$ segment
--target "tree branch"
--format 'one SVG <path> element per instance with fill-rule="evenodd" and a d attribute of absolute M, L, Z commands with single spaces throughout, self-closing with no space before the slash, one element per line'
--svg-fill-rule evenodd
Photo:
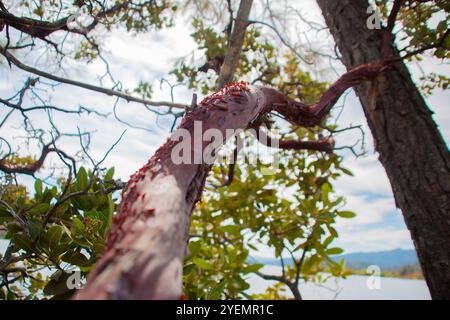
<path fill-rule="evenodd" d="M 289 49 L 302 61 L 309 65 L 313 64 L 312 62 L 307 60 L 291 45 L 288 42 L 281 34 L 276 27 L 273 26 L 268 23 L 262 21 L 252 20 L 248 23 L 255 24 L 260 24 L 268 27 L 274 31 L 282 43 Z"/>
<path fill-rule="evenodd" d="M 41 152 L 41 154 L 38 160 L 31 164 L 22 166 L 16 166 L 8 164 L 5 159 L 0 159 L 0 170 L 8 174 L 17 173 L 33 176 L 37 170 L 41 168 L 47 156 L 51 152 L 56 152 L 56 150 L 51 147 L 51 143 L 44 146 Z"/>
<path fill-rule="evenodd" d="M 218 188 L 228 186 L 233 182 L 235 174 L 235 168 L 237 160 L 238 153 L 239 151 L 238 143 L 238 139 L 239 138 L 235 137 L 235 147 L 233 151 L 233 157 L 231 161 L 228 166 L 228 171 L 227 178 L 222 180 L 224 181 L 220 185 L 216 187 Z"/>
<path fill-rule="evenodd" d="M 217 84 L 217 89 L 221 88 L 232 81 L 237 66 L 244 41 L 246 29 L 249 24 L 248 20 L 250 12 L 252 5 L 252 0 L 241 0 L 236 19 L 234 25 L 226 55 L 224 61 L 220 70 L 219 78 Z"/>
<path fill-rule="evenodd" d="M 387 24 L 387 28 L 386 28 L 388 32 L 392 33 L 393 30 L 395 25 L 395 22 L 397 18 L 397 16 L 404 2 L 404 0 L 395 0 L 393 6 L 389 15 Z"/>
<path fill-rule="evenodd" d="M 9 61 L 17 67 L 23 70 L 40 76 L 54 81 L 79 87 L 89 90 L 102 93 L 111 96 L 115 96 L 122 99 L 126 100 L 128 102 L 134 102 L 143 104 L 148 106 L 161 107 L 165 106 L 173 108 L 184 109 L 188 105 L 183 104 L 160 101 L 152 101 L 132 96 L 122 92 L 101 87 L 77 81 L 60 77 L 34 68 L 23 63 L 16 58 L 4 48 L 5 47 L 0 46 L 0 53 Z"/>
<path fill-rule="evenodd" d="M 264 131 L 260 130 L 256 130 L 256 136 L 259 141 L 265 145 L 269 147 L 276 147 L 281 149 L 292 150 L 304 150 L 321 151 L 329 153 L 333 152 L 334 141 L 331 137 L 326 139 L 314 141 L 287 140 L 279 139 L 272 137 Z"/>
<path fill-rule="evenodd" d="M 115 14 L 120 11 L 128 8 L 131 2 L 125 1 L 125 2 L 117 4 L 108 9 L 100 11 L 97 15 L 93 17 L 93 22 L 81 30 L 67 27 L 70 20 L 73 15 L 70 15 L 52 22 L 39 20 L 26 17 L 18 17 L 8 12 L 4 6 L 0 12 L 0 18 L 5 24 L 31 36 L 43 40 L 51 34 L 57 31 L 64 31 L 79 34 L 86 34 L 94 29 L 99 23 L 101 18 Z"/>

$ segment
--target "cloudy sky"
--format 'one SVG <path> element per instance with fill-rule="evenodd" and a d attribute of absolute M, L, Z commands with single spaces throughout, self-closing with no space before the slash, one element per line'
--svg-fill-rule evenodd
<path fill-rule="evenodd" d="M 354 177 L 343 177 L 335 183 L 335 190 L 347 199 L 347 209 L 357 212 L 357 217 L 353 219 L 342 219 L 336 224 L 340 237 L 335 243 L 347 252 L 388 250 L 398 248 L 411 249 L 413 245 L 405 225 L 400 211 L 395 208 L 392 192 L 386 175 L 373 150 L 372 138 L 369 131 L 359 102 L 351 90 L 345 101 L 345 108 L 338 122 L 341 127 L 362 124 L 365 130 L 368 153 L 365 157 L 356 158 L 350 153 L 340 152 L 345 157 L 344 165 L 354 173 Z M 160 79 L 166 77 L 176 61 L 183 57 L 201 59 L 201 53 L 195 51 L 196 47 L 190 36 L 191 28 L 187 17 L 179 15 L 173 28 L 134 37 L 118 30 L 104 37 L 105 57 L 109 60 L 112 74 L 128 88 L 134 88 L 140 80 L 150 81 L 155 89 L 154 100 L 170 100 L 169 88 L 165 84 L 160 89 Z M 146 111 L 139 104 L 120 102 L 117 111 L 120 117 L 133 124 L 148 130 L 132 129 L 111 118 L 107 119 L 93 115 L 76 118 L 67 115 L 55 114 L 56 125 L 61 129 L 68 132 L 76 132 L 78 127 L 82 130 L 95 130 L 90 152 L 94 158 L 100 159 L 104 153 L 126 128 L 127 130 L 124 137 L 108 158 L 105 165 L 115 166 L 117 175 L 124 181 L 146 161 L 169 134 L 169 129 L 172 119 L 165 117 L 158 117 Z M 79 105 L 94 108 L 103 112 L 111 112 L 115 99 L 78 88 L 60 84 L 51 92 L 53 104 L 68 107 L 75 108 Z M 450 138 L 450 112 L 448 106 L 450 99 L 449 92 L 436 91 L 427 101 L 430 107 L 435 113 L 434 117 L 447 143 Z M 0 66 L 0 97 L 8 97 L 21 87 L 27 74 L 14 67 L 11 71 L 3 62 Z M 99 61 L 89 65 L 67 65 L 61 75 L 90 83 L 98 83 L 97 77 L 104 72 L 104 65 Z M 295 3 L 310 20 L 321 21 L 320 12 L 314 1 L 309 0 Z M 10 126 L 0 128 L 0 136 L 10 138 L 20 135 L 18 127 L 20 119 L 16 113 L 11 119 Z M 426 72 L 433 71 L 445 72 L 449 76 L 449 66 L 427 59 L 420 65 Z M 193 92 L 179 86 L 174 92 L 175 101 L 185 103 L 190 101 Z M 358 140 L 357 132 L 351 132 L 337 136 L 337 145 L 344 145 Z M 59 143 L 64 150 L 78 150 L 79 146 L 77 139 L 64 138 Z M 336 80 L 336 73 L 324 67 L 319 74 L 321 80 Z M 39 151 L 35 145 L 25 146 L 20 139 L 16 139 L 16 145 L 20 145 L 22 154 Z M 42 113 L 36 116 L 36 125 L 47 126 L 46 114 Z M 44 66 L 52 63 L 51 59 L 43 55 L 35 65 Z M 46 168 L 51 168 L 56 162 L 56 158 L 51 156 L 46 163 Z M 23 61 L 36 61 L 36 55 L 20 56 Z M 420 75 L 418 66 L 411 65 L 410 69 L 416 78 Z M 337 61 L 333 67 L 339 72 L 344 72 L 342 67 Z M 0 116 L 5 115 L 6 111 L 3 105 L 0 109 Z M 287 36 L 297 30 L 284 30 Z M 330 47 L 330 43 L 324 35 L 325 46 Z M 31 180 L 24 178 L 23 182 L 29 184 Z M 257 14 L 252 13 L 253 18 L 261 18 Z M 45 171 L 40 173 L 42 178 L 46 175 Z M 271 255 L 269 250 L 262 255 Z M 291 41 L 296 41 L 295 37 L 291 37 Z"/>

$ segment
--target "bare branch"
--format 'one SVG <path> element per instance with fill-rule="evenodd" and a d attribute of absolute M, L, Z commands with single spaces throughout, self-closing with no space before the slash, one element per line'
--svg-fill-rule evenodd
<path fill-rule="evenodd" d="M 164 106 L 174 108 L 184 109 L 187 106 L 184 104 L 175 103 L 159 101 L 152 101 L 132 96 L 122 92 L 101 87 L 77 81 L 60 77 L 34 68 L 24 64 L 17 59 L 3 47 L 0 45 L 0 53 L 4 56 L 13 64 L 17 67 L 23 70 L 40 76 L 54 81 L 71 85 L 83 88 L 89 90 L 99 92 L 111 96 L 115 96 L 125 100 L 129 102 L 135 102 L 150 106 L 159 107 Z"/>
<path fill-rule="evenodd" d="M 50 147 L 52 144 L 48 144 L 43 147 L 40 158 L 33 163 L 28 165 L 18 166 L 8 164 L 4 156 L 4 158 L 0 160 L 0 170 L 4 172 L 9 174 L 13 173 L 17 173 L 34 176 L 35 172 L 39 170 L 42 166 L 48 154 L 56 151 Z"/>
<path fill-rule="evenodd" d="M 233 152 L 233 157 L 231 161 L 228 166 L 228 173 L 227 178 L 223 180 L 222 184 L 216 187 L 218 188 L 228 186 L 232 183 L 234 178 L 235 172 L 235 168 L 237 160 L 238 153 L 239 151 L 237 137 L 235 139 L 235 146 Z"/>
<path fill-rule="evenodd" d="M 309 61 L 302 56 L 294 47 L 287 42 L 287 41 L 281 34 L 278 30 L 278 29 L 271 25 L 262 21 L 252 20 L 248 22 L 252 24 L 260 24 L 268 27 L 274 31 L 277 35 L 281 42 L 295 54 L 299 59 L 307 64 L 313 64 L 313 62 Z"/>
<path fill-rule="evenodd" d="M 395 0 L 391 11 L 388 18 L 387 27 L 387 31 L 391 33 L 393 31 L 397 17 L 398 14 L 404 2 L 404 0 Z"/>
<path fill-rule="evenodd" d="M 285 140 L 274 138 L 267 134 L 262 130 L 256 130 L 256 136 L 259 141 L 264 144 L 270 147 L 277 147 L 281 149 L 294 150 L 304 150 L 321 151 L 329 153 L 332 152 L 334 144 L 334 140 L 330 137 L 326 139 L 314 141 Z"/>
<path fill-rule="evenodd" d="M 4 206 L 10 214 L 21 226 L 24 231 L 27 232 L 28 229 L 26 224 L 25 222 L 15 211 L 8 203 L 1 199 L 0 200 L 0 204 Z"/>

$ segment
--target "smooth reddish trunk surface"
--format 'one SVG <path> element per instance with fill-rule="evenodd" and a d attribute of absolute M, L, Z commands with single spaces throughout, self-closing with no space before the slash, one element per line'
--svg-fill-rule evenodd
<path fill-rule="evenodd" d="M 179 136 L 179 130 L 188 130 L 194 138 L 194 121 L 202 121 L 202 131 L 213 128 L 220 130 L 225 138 L 225 129 L 246 129 L 268 104 L 266 97 L 260 89 L 240 83 L 228 87 L 220 92 L 208 97 L 193 111 L 187 114 L 178 128 L 163 146 L 159 148 L 149 162 L 131 177 L 123 193 L 123 197 L 109 234 L 106 251 L 88 278 L 87 285 L 77 295 L 76 299 L 179 299 L 182 295 L 182 269 L 187 243 L 190 216 L 196 202 L 200 199 L 205 179 L 210 169 L 209 164 L 174 164 L 171 157 L 173 149 L 179 142 L 171 138 Z M 200 150 L 195 150 L 192 140 L 191 159 L 198 158 Z M 206 141 L 202 143 L 204 149 L 210 142 Z"/>

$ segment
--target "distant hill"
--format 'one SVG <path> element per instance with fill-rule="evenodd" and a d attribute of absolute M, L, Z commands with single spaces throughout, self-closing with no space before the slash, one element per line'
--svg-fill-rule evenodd
<path fill-rule="evenodd" d="M 378 265 L 383 270 L 391 270 L 400 268 L 406 266 L 415 265 L 419 264 L 415 250 L 410 250 L 394 249 L 396 250 L 373 252 L 362 252 L 345 254 L 341 255 L 333 256 L 333 260 L 338 261 L 343 257 L 346 261 L 347 268 L 357 270 L 366 268 L 370 265 Z M 279 260 L 270 258 L 254 257 L 255 262 L 271 265 L 275 265 L 279 266 L 280 264 Z M 290 261 L 286 258 L 286 262 Z"/>
<path fill-rule="evenodd" d="M 419 263 L 415 250 L 408 250 L 396 249 L 389 251 L 369 252 L 365 252 L 353 253 L 345 254 L 333 257 L 333 260 L 337 261 L 343 258 L 346 260 L 346 266 L 351 269 L 361 269 L 366 268 L 370 265 L 378 265 L 381 269 L 386 270 L 398 269 L 398 268 L 409 265 L 418 265 Z"/>

